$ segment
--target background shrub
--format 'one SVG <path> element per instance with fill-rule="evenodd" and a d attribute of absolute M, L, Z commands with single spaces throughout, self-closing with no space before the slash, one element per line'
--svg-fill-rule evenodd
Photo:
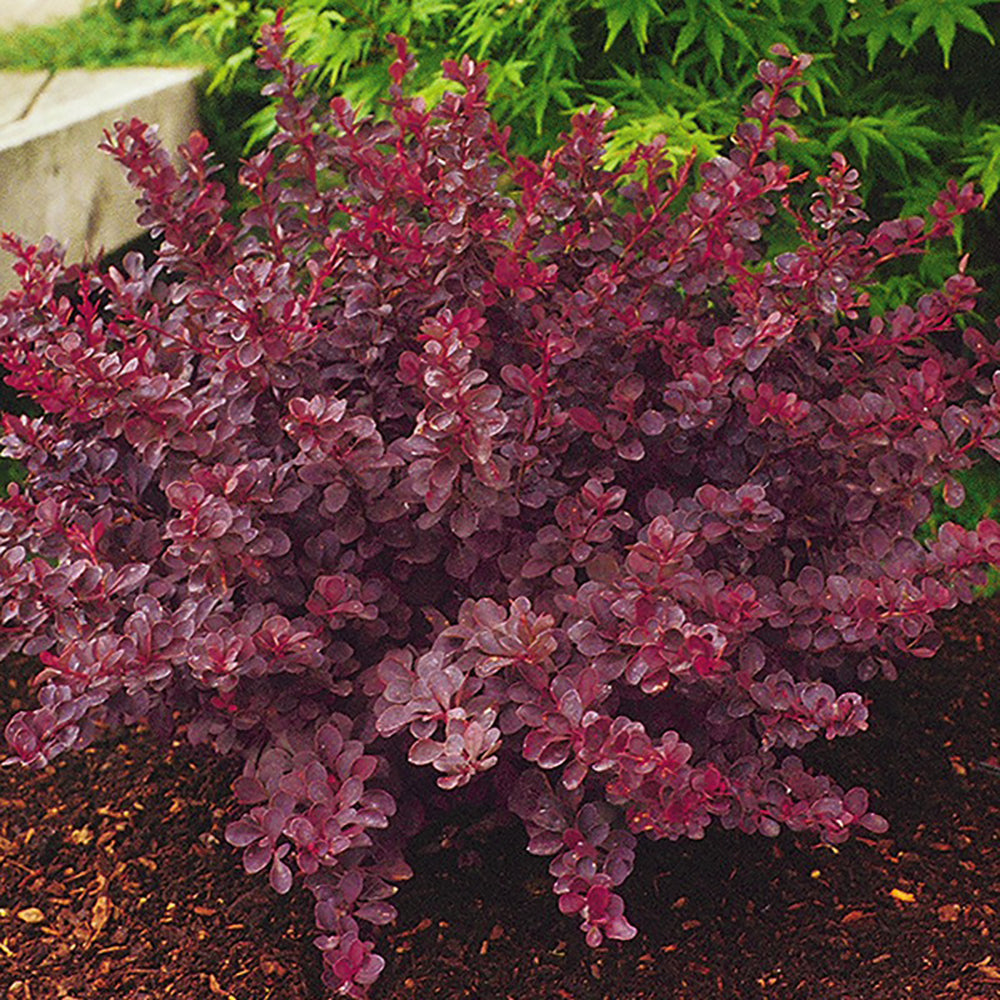
<path fill-rule="evenodd" d="M 867 295 L 880 270 L 945 238 L 980 197 L 952 182 L 923 217 L 868 224 L 857 172 L 837 153 L 812 187 L 775 153 L 808 60 L 781 49 L 758 69 L 760 82 L 726 156 L 678 164 L 663 142 L 637 146 L 618 169 L 605 165 L 606 114 L 580 113 L 561 146 L 540 162 L 510 153 L 507 134 L 488 115 L 486 72 L 470 59 L 444 64 L 449 89 L 432 109 L 401 91 L 414 60 L 396 37 L 388 121 L 359 118 L 342 98 L 322 112 L 315 95 L 295 96 L 305 73 L 284 56 L 281 23 L 265 28 L 260 67 L 275 73 L 276 134 L 239 174 L 253 204 L 233 223 L 203 136 L 192 136 L 176 168 L 146 124 L 119 122 L 106 142 L 141 193 L 142 220 L 158 243 L 153 259 L 130 254 L 119 269 L 66 267 L 57 248 L 2 238 L 17 258 L 22 287 L 0 303 L 0 348 L 10 384 L 41 407 L 41 416 L 4 415 L 4 452 L 28 470 L 0 507 L 1 646 L 39 656 L 38 708 L 13 716 L 5 731 L 15 757 L 34 767 L 92 739 L 99 728 L 144 721 L 165 733 L 175 726 L 243 767 L 232 787 L 245 812 L 226 829 L 249 873 L 264 872 L 280 894 L 299 876 L 313 893 L 328 986 L 361 998 L 384 964 L 360 926 L 391 921 L 394 885 L 410 873 L 401 851 L 436 800 L 468 795 L 523 819 L 532 852 L 548 856 L 561 911 L 577 917 L 590 944 L 633 936 L 618 889 L 631 870 L 636 836 L 700 838 L 709 823 L 773 837 L 783 826 L 839 844 L 855 830 L 885 830 L 864 788 L 843 789 L 798 756 L 810 742 L 865 730 L 870 708 L 856 688 L 939 646 L 933 614 L 971 596 L 1000 555 L 1000 524 L 944 525 L 924 545 L 915 539 L 937 488 L 952 506 L 964 499 L 953 473 L 1000 449 L 1000 349 L 968 319 L 979 288 L 964 267 L 912 305 L 874 315 Z"/>

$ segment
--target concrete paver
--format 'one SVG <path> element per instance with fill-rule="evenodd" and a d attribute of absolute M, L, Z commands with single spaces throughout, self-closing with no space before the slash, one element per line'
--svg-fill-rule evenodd
<path fill-rule="evenodd" d="M 197 126 L 196 87 L 200 69 L 134 67 L 97 70 L 69 70 L 36 82 L 21 79 L 25 74 L 0 74 L 0 95 L 18 90 L 21 112 L 0 125 L 0 228 L 36 242 L 48 233 L 66 246 L 68 261 L 119 247 L 142 232 L 136 223 L 135 192 L 130 188 L 118 163 L 97 148 L 115 120 L 137 117 L 157 125 L 161 139 L 171 154 Z M 14 286 L 15 280 L 7 254 L 0 254 L 0 296 Z"/>
<path fill-rule="evenodd" d="M 116 118 L 135 113 L 127 110 L 136 103 L 179 85 L 183 87 L 199 77 L 201 72 L 198 68 L 119 67 L 99 70 L 76 69 L 64 70 L 50 77 L 36 94 L 29 114 L 0 127 L 0 150 L 21 143 L 35 136 L 53 132 L 85 118 L 100 118 L 103 123 L 99 129 L 95 128 L 95 143 L 100 141 L 104 128 L 108 128 Z M 6 87 L 0 83 L 0 93 Z"/>
<path fill-rule="evenodd" d="M 0 73 L 0 231 L 14 232 L 34 243 L 50 234 L 66 247 L 68 261 L 119 247 L 141 233 L 136 223 L 135 195 L 118 165 L 97 147 L 114 121 L 135 116 L 157 125 L 161 138 L 171 154 L 197 125 L 196 82 L 202 71 L 196 68 L 169 68 L 132 67 L 100 70 L 71 70 L 59 72 Z M 0 0 L 0 31 L 73 17 L 97 0 Z M 16 283 L 8 255 L 0 253 L 0 296 Z"/>
<path fill-rule="evenodd" d="M 0 30 L 7 30 L 19 25 L 34 25 L 78 15 L 92 0 L 0 0 Z"/>
<path fill-rule="evenodd" d="M 31 106 L 51 76 L 48 71 L 36 71 L 32 72 L 14 72 L 0 73 L 0 127 L 22 118 Z"/>

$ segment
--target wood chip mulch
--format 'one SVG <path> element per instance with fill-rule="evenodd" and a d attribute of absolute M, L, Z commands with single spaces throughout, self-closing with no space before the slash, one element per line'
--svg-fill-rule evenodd
<path fill-rule="evenodd" d="M 417 875 L 398 894 L 399 919 L 381 932 L 379 949 L 389 962 L 372 1000 L 979 1000 L 1000 998 L 1000 601 L 996 599 L 945 617 L 946 646 L 935 660 L 906 665 L 898 681 L 871 689 L 871 732 L 807 749 L 804 756 L 846 786 L 864 784 L 893 826 L 885 836 L 858 838 L 835 851 L 786 833 L 774 841 L 713 829 L 702 842 L 644 844 L 624 894 L 639 935 L 631 942 L 587 949 L 573 921 L 558 914 L 544 859 L 529 857 L 517 825 L 471 830 L 472 820 L 450 815 L 420 835 L 411 855 Z M 163 748 L 147 733 L 122 733 L 35 774 L 12 766 L 0 770 L 0 1000 L 323 1000 L 309 898 L 298 890 L 279 900 L 259 877 L 247 877 L 222 832 L 232 811 L 227 767 L 180 742 Z M 10 661 L 0 682 L 0 721 L 28 702 L 26 670 Z"/>

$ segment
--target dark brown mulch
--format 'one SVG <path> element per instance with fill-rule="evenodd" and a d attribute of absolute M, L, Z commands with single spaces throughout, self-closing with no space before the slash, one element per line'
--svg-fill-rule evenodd
<path fill-rule="evenodd" d="M 1000 727 L 1000 603 L 995 601 L 946 618 L 947 645 L 935 661 L 910 665 L 896 684 L 881 684 L 873 693 L 873 731 L 808 753 L 845 784 L 868 785 L 893 827 L 885 837 L 859 839 L 833 852 L 787 834 L 773 841 L 713 830 L 702 843 L 647 844 L 626 890 L 630 916 L 642 933 L 628 944 L 586 949 L 573 922 L 557 913 L 543 859 L 529 857 L 516 825 L 469 836 L 453 818 L 426 832 L 414 847 L 415 878 L 399 893 L 400 919 L 382 932 L 380 949 L 389 961 L 374 1000 L 528 1000 L 900 1000 L 983 1000 L 1000 996 Z M 183 744 L 164 752 L 149 735 L 124 734 L 33 775 L 16 767 L 0 771 L 0 1000 L 214 1000 L 308 1000 L 322 997 L 308 899 L 301 893 L 279 901 L 261 881 L 243 875 L 235 852 L 222 841 L 230 776 Z M 0 698 L 0 713 L 5 719 L 25 695 L 24 677 L 12 676 Z"/>

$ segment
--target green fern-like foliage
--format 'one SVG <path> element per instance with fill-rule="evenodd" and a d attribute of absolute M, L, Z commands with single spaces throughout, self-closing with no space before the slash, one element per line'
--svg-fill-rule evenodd
<path fill-rule="evenodd" d="M 500 120 L 512 126 L 514 148 L 531 153 L 548 147 L 574 111 L 593 104 L 617 109 L 618 137 L 607 154 L 618 159 L 635 143 L 665 134 L 669 154 L 680 160 L 693 149 L 708 157 L 720 148 L 734 127 L 751 90 L 756 63 L 776 42 L 816 56 L 802 99 L 813 106 L 805 141 L 784 156 L 821 171 L 838 148 L 864 168 L 866 202 L 878 215 L 915 210 L 951 176 L 966 175 L 992 196 L 1000 182 L 1000 99 L 982 86 L 982 73 L 996 63 L 992 47 L 1000 26 L 1000 5 L 994 0 L 283 0 L 294 57 L 314 67 L 314 85 L 346 95 L 357 107 L 374 112 L 392 54 L 387 34 L 405 34 L 422 61 L 417 80 L 434 97 L 434 72 L 442 59 L 465 53 L 490 60 L 494 106 Z M 273 19 L 278 0 L 171 0 L 188 19 L 181 32 L 212 43 L 221 59 L 212 84 L 217 93 L 241 92 L 247 101 L 255 90 L 254 41 L 261 25 Z M 929 285 L 953 269 L 959 247 L 928 257 L 920 277 Z M 274 126 L 263 110 L 250 117 L 244 139 L 253 146 Z"/>

